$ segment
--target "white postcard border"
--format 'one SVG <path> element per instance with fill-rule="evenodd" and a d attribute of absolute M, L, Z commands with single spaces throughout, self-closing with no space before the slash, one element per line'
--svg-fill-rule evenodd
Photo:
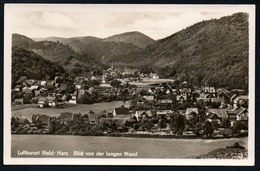
<path fill-rule="evenodd" d="M 255 98 L 255 5 L 214 5 L 223 7 L 224 10 L 229 7 L 234 8 L 239 8 L 243 9 L 249 13 L 249 100 L 249 115 L 249 125 L 248 148 L 249 155 L 247 160 L 230 160 L 226 159 L 222 160 L 210 159 L 145 159 L 141 158 L 135 159 L 127 159 L 115 158 L 111 159 L 91 158 L 11 158 L 11 128 L 10 124 L 11 120 L 11 73 L 11 33 L 12 35 L 10 24 L 13 19 L 11 14 L 15 8 L 19 9 L 23 6 L 25 10 L 28 6 L 33 6 L 37 9 L 41 8 L 43 4 L 5 4 L 4 29 L 4 122 L 4 151 L 3 155 L 5 165 L 166 165 L 179 165 L 183 166 L 186 165 L 193 166 L 197 165 L 204 166 L 251 166 L 255 164 Z M 138 9 L 147 8 L 157 9 L 162 10 L 158 6 L 164 7 L 169 10 L 172 5 L 109 5 L 109 8 L 119 7 L 123 10 L 131 10 L 130 7 L 138 7 Z M 197 7 L 194 9 L 206 8 L 213 5 L 174 5 L 177 6 L 181 6 L 185 7 L 192 6 Z M 79 9 L 81 5 L 67 5 L 59 4 L 58 6 L 62 9 L 66 10 L 71 6 L 77 6 Z M 87 4 L 95 8 L 107 8 L 107 5 L 93 5 Z M 44 4 L 44 6 L 48 6 L 50 9 L 54 10 L 53 6 L 57 6 L 53 4 Z"/>

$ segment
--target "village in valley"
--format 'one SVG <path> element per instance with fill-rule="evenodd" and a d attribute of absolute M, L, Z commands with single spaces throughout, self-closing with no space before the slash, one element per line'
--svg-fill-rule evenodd
<path fill-rule="evenodd" d="M 79 75 L 72 77 L 61 75 L 57 76 L 52 80 L 46 75 L 46 79 L 40 80 L 32 79 L 22 76 L 13 87 L 12 92 L 12 109 L 28 106 L 33 108 L 37 108 L 65 109 L 82 104 L 111 103 L 119 101 L 124 104 L 109 111 L 101 109 L 102 112 L 86 109 L 84 113 L 74 112 L 61 112 L 59 116 L 52 116 L 52 113 L 46 115 L 34 113 L 30 119 L 16 116 L 12 116 L 11 123 L 12 134 L 48 134 L 71 135 L 97 135 L 150 137 L 148 136 L 169 137 L 174 136 L 211 138 L 232 137 L 247 136 L 248 130 L 248 91 L 243 89 L 230 89 L 223 87 L 216 87 L 203 83 L 204 85 L 195 85 L 187 80 L 175 80 L 171 78 L 162 78 L 156 73 L 143 73 L 137 69 L 121 68 L 116 68 L 113 61 L 110 68 L 99 72 L 92 72 L 88 75 Z"/>

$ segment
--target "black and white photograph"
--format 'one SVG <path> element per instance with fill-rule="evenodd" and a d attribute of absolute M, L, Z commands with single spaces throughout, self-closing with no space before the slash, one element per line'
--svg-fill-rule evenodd
<path fill-rule="evenodd" d="M 254 166 L 255 105 L 255 5 L 182 5 L 100 4 L 5 4 L 4 19 L 4 159 L 5 165 L 54 165 L 58 164 L 67 165 L 193 165 L 226 166 Z"/>

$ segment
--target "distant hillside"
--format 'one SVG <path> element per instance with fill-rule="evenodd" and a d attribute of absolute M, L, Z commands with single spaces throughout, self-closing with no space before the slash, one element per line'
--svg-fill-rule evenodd
<path fill-rule="evenodd" d="M 40 38 L 34 38 L 35 41 L 52 41 L 66 45 L 70 46 L 76 52 L 81 53 L 98 60 L 103 63 L 106 63 L 112 59 L 120 62 L 127 63 L 129 59 L 127 57 L 129 53 L 133 53 L 140 50 L 142 48 L 144 48 L 151 44 L 155 42 L 154 40 L 147 36 L 139 32 L 129 32 L 116 35 L 103 39 L 89 36 L 83 37 L 62 38 L 58 37 Z"/>
<path fill-rule="evenodd" d="M 120 42 L 97 42 L 89 45 L 85 48 L 84 53 L 96 59 L 103 63 L 111 62 L 112 58 L 114 61 L 125 62 L 126 62 L 126 58 L 127 60 L 129 54 L 139 50 L 141 49 L 132 44 L 128 43 L 128 44 Z"/>
<path fill-rule="evenodd" d="M 63 65 L 67 60 L 67 59 L 78 55 L 70 46 L 66 45 L 63 44 L 59 42 L 47 41 L 42 41 L 36 42 L 29 38 L 22 35 L 17 34 L 13 34 L 13 40 L 17 40 L 12 42 L 12 46 L 15 47 L 23 47 L 33 51 L 38 54 L 47 59 L 53 62 L 58 62 L 58 63 Z"/>
<path fill-rule="evenodd" d="M 74 51 L 80 53 L 84 50 L 87 45 L 94 43 L 101 40 L 101 39 L 95 37 L 87 36 L 85 37 L 78 37 L 66 38 L 56 37 L 40 38 L 35 38 L 32 40 L 37 41 L 50 41 L 59 42 L 65 45 L 69 45 Z"/>
<path fill-rule="evenodd" d="M 13 34 L 12 40 L 13 38 L 12 46 L 15 47 L 23 47 L 34 52 L 38 54 L 44 58 L 63 66 L 67 71 L 73 70 L 75 68 L 82 71 L 86 71 L 86 72 L 90 70 L 90 68 L 100 68 L 100 65 L 96 61 L 95 59 L 90 57 L 85 54 L 80 54 L 74 51 L 69 45 L 65 45 L 62 43 L 58 41 L 57 42 L 51 41 L 42 41 L 36 42 L 29 38 L 22 35 L 17 34 Z"/>
<path fill-rule="evenodd" d="M 70 39 L 76 39 L 83 43 L 83 44 L 88 45 L 94 43 L 98 41 L 101 41 L 103 39 L 99 38 L 90 36 L 87 36 L 83 37 L 75 37 Z"/>
<path fill-rule="evenodd" d="M 161 76 L 170 77 L 177 79 L 190 81 L 198 85 L 207 83 L 213 86 L 222 86 L 234 88 L 247 88 L 248 70 L 248 51 L 249 47 L 248 32 L 248 14 L 244 13 L 236 13 L 236 14 L 218 19 L 214 19 L 197 23 L 170 36 L 160 40 L 154 41 L 141 33 L 137 32 L 130 32 L 112 36 L 105 39 L 101 39 L 93 37 L 80 37 L 70 38 L 66 41 L 62 38 L 51 38 L 56 42 L 44 41 L 36 42 L 23 36 L 13 35 L 13 45 L 20 46 L 30 49 L 46 58 L 58 63 L 62 65 L 67 69 L 80 66 L 86 70 L 90 70 L 102 63 L 107 65 L 112 59 L 116 62 L 119 62 L 121 66 L 128 65 L 126 66 L 138 67 L 142 69 L 146 67 L 150 71 L 151 69 L 157 71 Z M 80 54 L 76 52 L 80 50 Z"/>
<path fill-rule="evenodd" d="M 161 68 L 166 66 L 173 75 L 175 78 L 184 79 L 191 79 L 195 82 L 204 84 L 205 83 L 213 85 L 235 87 L 246 87 L 246 79 L 248 76 L 248 48 L 249 44 L 248 35 L 248 14 L 242 13 L 238 13 L 231 16 L 224 17 L 219 19 L 214 19 L 207 21 L 203 21 L 193 25 L 164 39 L 160 40 L 137 53 L 135 52 L 127 57 L 132 60 L 133 65 L 140 65 L 140 64 L 153 66 Z"/>
<path fill-rule="evenodd" d="M 13 48 L 14 46 L 27 48 L 33 43 L 35 42 L 31 39 L 25 36 L 18 34 L 12 34 L 12 44 Z"/>
<path fill-rule="evenodd" d="M 60 75 L 65 74 L 63 67 L 50 61 L 45 59 L 39 55 L 31 51 L 21 47 L 14 47 L 16 48 L 12 48 L 12 85 L 14 85 L 18 80 L 21 76 L 25 76 L 28 78 L 41 80 L 42 79 L 47 77 L 45 76 L 49 76 L 52 80 L 56 75 Z"/>
<path fill-rule="evenodd" d="M 125 33 L 124 33 L 116 35 L 106 38 L 101 41 L 106 42 L 118 42 L 129 43 L 134 45 L 140 48 L 144 48 L 151 44 L 155 42 L 154 40 L 147 36 L 142 33 L 138 32 L 127 32 Z"/>

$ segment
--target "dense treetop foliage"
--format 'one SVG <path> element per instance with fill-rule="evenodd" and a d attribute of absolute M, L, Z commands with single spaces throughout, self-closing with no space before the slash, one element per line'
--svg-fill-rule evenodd
<path fill-rule="evenodd" d="M 25 76 L 28 78 L 41 80 L 47 76 L 54 80 L 55 75 L 60 75 L 65 74 L 63 67 L 50 61 L 43 58 L 39 55 L 31 51 L 27 50 L 23 48 L 17 48 L 17 47 L 12 49 L 12 85 L 13 85 L 18 81 L 21 76 Z"/>
<path fill-rule="evenodd" d="M 128 59 L 134 59 L 136 64 L 148 65 L 152 68 L 160 67 L 159 72 L 161 72 L 161 76 L 167 76 L 174 77 L 177 79 L 189 80 L 195 84 L 207 83 L 213 86 L 221 86 L 235 88 L 247 88 L 249 48 L 248 31 L 248 14 L 242 13 L 236 13 L 236 14 L 218 19 L 214 19 L 207 21 L 203 21 L 191 26 L 164 39 L 160 40 L 144 49 L 139 53 L 135 53 Z"/>
<path fill-rule="evenodd" d="M 100 64 L 93 58 L 92 57 L 85 54 L 75 52 L 72 47 L 67 44 L 66 45 L 57 40 L 57 42 L 51 41 L 41 41 L 37 42 L 25 36 L 17 34 L 13 34 L 12 37 L 12 46 L 15 47 L 22 47 L 28 50 L 30 50 L 38 54 L 44 58 L 63 66 L 66 71 L 75 75 L 79 74 L 83 74 L 92 70 L 96 68 L 102 68 L 101 64 Z"/>

